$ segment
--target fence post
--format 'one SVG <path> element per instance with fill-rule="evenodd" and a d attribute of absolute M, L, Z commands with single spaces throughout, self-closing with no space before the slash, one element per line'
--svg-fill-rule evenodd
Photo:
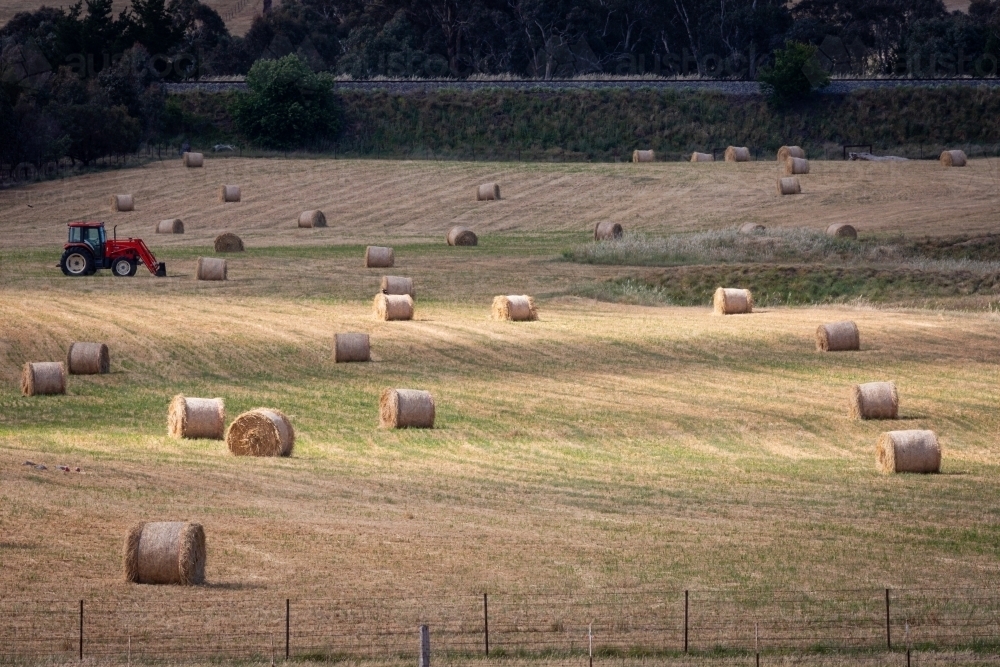
<path fill-rule="evenodd" d="M 84 625 L 84 602 L 81 598 L 79 605 L 79 660 L 82 661 L 83 659 Z"/>
<path fill-rule="evenodd" d="M 885 588 L 885 608 L 886 630 L 887 647 L 890 651 L 892 647 L 891 642 L 890 606 L 890 588 Z"/>
<path fill-rule="evenodd" d="M 429 625 L 420 625 L 420 650 L 419 667 L 430 667 L 430 646 Z"/>
<path fill-rule="evenodd" d="M 286 599 L 286 636 L 285 657 L 287 661 L 290 656 L 290 599 Z"/>
<path fill-rule="evenodd" d="M 684 652 L 687 653 L 688 651 L 689 605 L 689 591 L 685 589 L 684 618 Z"/>
<path fill-rule="evenodd" d="M 484 630 L 485 652 L 485 656 L 489 658 L 489 636 L 488 613 L 488 600 L 487 593 L 484 592 L 483 597 L 484 621 Z"/>

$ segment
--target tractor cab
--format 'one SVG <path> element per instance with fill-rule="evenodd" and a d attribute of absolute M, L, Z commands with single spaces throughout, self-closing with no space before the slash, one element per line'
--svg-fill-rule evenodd
<path fill-rule="evenodd" d="M 144 242 L 140 239 L 131 239 L 119 240 L 116 233 L 113 239 L 107 239 L 104 222 L 73 222 L 68 224 L 68 239 L 59 266 L 66 276 L 80 276 L 91 275 L 100 269 L 111 269 L 115 276 L 124 277 L 134 276 L 139 262 L 143 263 L 155 276 L 166 276 L 166 264 L 157 261 Z"/>

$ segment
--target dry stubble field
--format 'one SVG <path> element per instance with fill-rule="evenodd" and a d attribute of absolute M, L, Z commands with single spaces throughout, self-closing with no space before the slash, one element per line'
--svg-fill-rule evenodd
<path fill-rule="evenodd" d="M 988 312 L 836 306 L 764 309 L 750 316 L 714 317 L 707 308 L 637 307 L 566 297 L 575 285 L 616 276 L 620 269 L 563 262 L 560 250 L 584 242 L 595 221 L 609 218 L 650 234 L 728 227 L 749 221 L 791 228 L 851 220 L 864 230 L 925 235 L 995 231 L 999 163 L 983 159 L 950 171 L 928 161 L 896 165 L 814 162 L 800 198 L 773 195 L 774 164 L 571 165 L 223 159 L 189 171 L 172 162 L 43 184 L 0 194 L 0 461 L 0 586 L 7 609 L 86 598 L 151 613 L 199 606 L 241 611 L 225 622 L 271 628 L 248 635 L 241 647 L 264 654 L 283 618 L 283 601 L 343 599 L 342 607 L 387 608 L 403 598 L 437 600 L 411 619 L 458 601 L 475 621 L 477 594 L 520 596 L 558 593 L 595 601 L 613 590 L 663 596 L 672 611 L 656 622 L 675 641 L 677 597 L 686 588 L 717 604 L 729 645 L 745 648 L 753 637 L 752 610 L 774 604 L 784 590 L 855 589 L 874 601 L 876 630 L 880 589 L 987 590 L 1000 580 L 998 317 Z M 174 394 L 225 397 L 229 416 L 261 404 L 289 413 L 299 434 L 293 458 L 237 460 L 217 441 L 174 441 L 165 437 L 167 404 Z M 204 523 L 209 540 L 208 586 L 195 589 L 135 586 L 120 579 L 120 544 L 131 522 L 184 518 Z M 140 235 L 168 262 L 170 277 L 65 279 L 55 267 L 68 220 L 96 218 L 119 225 L 119 233 Z M 20 397 L 19 368 L 27 360 L 59 360 L 72 340 L 103 340 L 112 347 L 112 374 L 71 378 L 67 397 Z M 873 447 L 879 433 L 890 428 L 932 428 L 945 451 L 942 475 L 884 477 L 875 473 Z M 415 322 L 374 322 L 368 304 L 384 271 L 360 268 L 366 243 L 395 245 L 398 275 L 413 275 L 418 292 Z M 438 401 L 437 429 L 430 431 L 377 430 L 377 394 L 387 385 L 429 389 Z M 899 383 L 902 420 L 893 424 L 850 421 L 845 400 L 852 383 L 886 379 Z M 223 284 L 194 282 L 194 263 L 223 229 L 241 234 L 250 251 L 230 258 L 230 280 Z M 845 317 L 858 321 L 864 347 L 860 353 L 820 355 L 812 347 L 816 324 Z M 490 297 L 514 291 L 540 295 L 539 323 L 498 323 L 488 320 Z M 336 331 L 370 332 L 374 363 L 335 366 L 330 352 Z M 443 233 L 455 223 L 480 231 L 478 248 L 447 248 Z M 293 224 L 300 209 L 324 209 L 330 228 L 300 231 Z M 117 191 L 136 194 L 137 213 L 106 213 L 106 198 Z M 475 202 L 473 185 L 492 178 L 502 182 L 502 202 Z M 189 230 L 182 236 L 152 235 L 155 220 L 181 216 Z M 223 206 L 214 199 L 220 183 L 241 183 L 245 201 Z M 70 657 L 74 648 L 61 624 L 44 650 Z M 575 633 L 593 610 L 552 612 Z M 625 606 L 618 614 L 637 622 L 659 611 Z M 56 463 L 82 467 L 82 474 L 54 472 Z M 316 602 L 315 618 L 332 619 L 336 614 Z M 21 465 L 25 460 L 48 464 L 48 472 Z"/>

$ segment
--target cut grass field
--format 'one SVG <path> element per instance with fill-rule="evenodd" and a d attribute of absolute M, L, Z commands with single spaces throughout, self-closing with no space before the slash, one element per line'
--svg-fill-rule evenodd
<path fill-rule="evenodd" d="M 587 285 L 628 275 L 634 268 L 568 262 L 562 252 L 585 242 L 596 220 L 606 217 L 651 234 L 731 227 L 752 219 L 774 227 L 823 227 L 834 219 L 882 233 L 973 234 L 995 229 L 996 164 L 977 160 L 965 171 L 916 162 L 897 167 L 818 162 L 802 199 L 772 196 L 775 165 L 504 165 L 227 159 L 188 171 L 164 164 L 43 184 L 0 196 L 0 457 L 0 587 L 7 601 L 103 599 L 144 608 L 240 604 L 241 599 L 355 599 L 559 592 L 585 597 L 612 591 L 715 591 L 740 609 L 753 609 L 777 590 L 990 588 L 1000 581 L 997 388 L 998 316 L 987 311 L 838 305 L 764 308 L 750 316 L 712 317 L 708 301 L 701 307 L 642 307 L 571 296 Z M 287 459 L 235 459 L 220 441 L 173 441 L 166 436 L 166 407 L 174 394 L 225 398 L 229 418 L 258 405 L 288 413 L 298 433 L 294 455 Z M 199 520 L 208 535 L 207 588 L 138 587 L 122 581 L 120 553 L 125 531 L 136 520 Z M 118 233 L 141 235 L 168 264 L 169 278 L 64 278 L 55 267 L 67 220 L 125 220 Z M 71 377 L 67 396 L 24 398 L 17 389 L 24 361 L 60 360 L 73 340 L 109 343 L 113 370 L 107 376 Z M 879 432 L 898 428 L 933 428 L 945 449 L 942 475 L 883 477 L 875 471 L 874 446 Z M 378 393 L 389 386 L 430 390 L 438 403 L 435 430 L 378 430 Z M 897 423 L 851 421 L 846 398 L 854 382 L 893 380 L 899 385 L 902 418 Z M 413 276 L 418 294 L 413 322 L 375 322 L 369 301 L 384 273 Z M 195 282 L 194 264 L 223 229 L 243 235 L 249 252 L 230 256 L 229 282 Z M 822 322 L 850 318 L 861 329 L 861 353 L 815 353 L 813 331 Z M 501 323 L 488 320 L 491 297 L 504 292 L 539 296 L 540 322 Z M 370 332 L 374 359 L 370 364 L 333 364 L 334 333 Z M 398 267 L 388 271 L 361 268 L 366 243 L 394 245 Z M 459 222 L 481 233 L 476 248 L 448 248 L 443 233 Z M 136 194 L 137 214 L 104 214 L 103 201 L 114 191 Z M 331 227 L 304 231 L 293 226 L 299 210 L 324 209 Z M 181 216 L 190 232 L 175 237 L 149 233 L 157 219 Z M 241 183 L 245 202 L 223 206 L 212 199 L 219 183 Z M 475 203 L 473 185 L 498 178 L 505 199 Z M 82 467 L 82 474 L 57 472 L 56 464 Z M 753 638 L 750 615 L 737 632 Z M 21 465 L 26 460 L 49 465 L 47 472 Z"/>

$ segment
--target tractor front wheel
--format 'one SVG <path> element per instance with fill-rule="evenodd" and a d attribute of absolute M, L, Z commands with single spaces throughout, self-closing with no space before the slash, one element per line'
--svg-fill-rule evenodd
<path fill-rule="evenodd" d="M 115 276 L 120 277 L 130 277 L 135 275 L 137 268 L 137 263 L 132 259 L 125 257 L 120 257 L 122 258 L 115 259 L 112 265 L 112 271 Z"/>
<path fill-rule="evenodd" d="M 89 251 L 78 248 L 70 248 L 65 251 L 60 262 L 60 267 L 65 275 L 75 277 L 93 274 L 96 270 L 94 259 L 93 255 Z"/>

